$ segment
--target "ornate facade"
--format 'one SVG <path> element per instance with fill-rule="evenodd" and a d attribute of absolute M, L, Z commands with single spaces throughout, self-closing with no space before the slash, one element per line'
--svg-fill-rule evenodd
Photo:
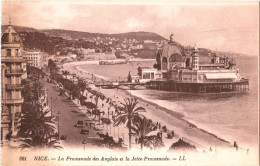
<path fill-rule="evenodd" d="M 17 32 L 10 26 L 9 26 L 2 35 L 1 40 L 1 70 L 2 68 L 1 77 L 1 108 L 2 106 L 1 136 L 3 143 L 4 143 L 8 134 L 16 135 L 17 131 L 17 127 L 21 111 L 22 104 L 25 100 L 21 94 L 21 90 L 24 88 L 21 84 L 22 79 L 26 78 L 26 67 L 25 62 L 22 55 L 22 43 L 20 38 Z"/>

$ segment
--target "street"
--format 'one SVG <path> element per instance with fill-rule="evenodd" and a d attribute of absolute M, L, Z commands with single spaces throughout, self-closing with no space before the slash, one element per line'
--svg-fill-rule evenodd
<path fill-rule="evenodd" d="M 93 146 L 97 149 L 97 144 L 99 141 L 99 139 L 96 134 L 97 132 L 96 130 L 88 128 L 86 128 L 90 130 L 88 135 L 80 134 L 80 132 L 81 128 L 79 128 L 75 127 L 75 126 L 79 120 L 83 120 L 83 125 L 85 128 L 87 120 L 86 116 L 81 112 L 81 111 L 72 101 L 68 100 L 66 95 L 60 96 L 59 95 L 59 90 L 57 89 L 56 88 L 54 84 L 48 83 L 46 81 L 45 85 L 48 90 L 48 103 L 52 111 L 52 115 L 58 117 L 56 118 L 57 130 L 59 127 L 59 136 L 65 136 L 68 138 L 65 140 L 60 140 L 61 144 L 62 145 L 64 149 L 71 148 L 84 149 L 84 146 L 86 146 L 85 149 L 89 148 Z M 59 122 L 59 126 L 58 128 L 58 124 Z M 85 143 L 87 144 L 83 144 L 83 142 Z M 58 114 L 59 111 L 59 115 Z M 59 116 L 59 120 L 58 119 Z"/>

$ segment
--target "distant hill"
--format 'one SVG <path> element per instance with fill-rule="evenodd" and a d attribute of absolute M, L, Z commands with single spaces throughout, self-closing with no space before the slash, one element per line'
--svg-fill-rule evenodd
<path fill-rule="evenodd" d="M 135 39 L 140 41 L 149 40 L 156 40 L 154 41 L 167 40 L 159 35 L 155 33 L 149 32 L 133 32 L 114 34 L 91 33 L 87 32 L 74 31 L 70 30 L 54 29 L 37 29 L 29 27 L 17 26 L 11 26 L 19 33 L 26 48 L 31 49 L 35 49 L 33 48 L 39 49 L 48 53 L 53 54 L 64 51 L 64 48 L 68 47 L 81 48 L 94 48 L 97 46 L 92 42 L 79 40 L 77 41 L 70 41 L 65 39 L 90 39 L 98 37 L 106 38 L 104 37 L 116 38 L 122 41 L 124 38 L 131 39 Z M 247 57 L 247 55 L 239 53 L 226 52 L 220 51 L 213 51 L 209 49 L 203 48 L 199 48 L 199 54 L 203 56 L 208 57 L 210 54 L 215 53 L 219 56 L 238 57 Z M 155 58 L 157 50 L 140 50 L 138 53 L 138 57 L 143 58 Z M 176 45 L 180 46 L 186 55 L 191 55 L 192 51 L 193 51 L 193 47 L 189 46 L 183 46 L 179 43 L 175 41 Z M 1 30 L 2 32 L 7 29 L 8 25 L 1 25 Z"/>
<path fill-rule="evenodd" d="M 237 57 L 248 57 L 248 55 L 246 54 L 239 53 L 229 52 L 219 51 L 215 51 L 218 56 L 222 56 L 222 57 L 226 56 L 231 58 L 234 57 L 234 58 Z"/>
<path fill-rule="evenodd" d="M 37 29 L 29 27 L 17 26 L 12 26 L 15 30 L 15 31 L 19 33 L 20 32 L 25 32 L 23 31 L 30 32 L 34 32 L 39 31 Z M 4 32 L 8 27 L 8 25 L 1 25 L 1 31 Z"/>
<path fill-rule="evenodd" d="M 123 38 L 141 40 L 141 41 L 146 40 L 154 40 L 158 41 L 160 40 L 164 40 L 166 39 L 156 33 L 146 32 L 132 32 L 115 34 L 111 34 L 93 33 L 85 32 L 66 30 L 56 29 L 52 29 L 50 30 L 40 30 L 40 32 L 42 32 L 46 34 L 46 35 L 50 35 L 54 36 L 67 38 L 74 39 L 83 39 L 81 38 L 89 39 L 97 37 L 101 37 L 103 38 L 107 37 L 114 38 L 118 38 L 121 40 L 125 39 Z"/>
<path fill-rule="evenodd" d="M 103 37 L 118 38 L 121 40 L 125 39 L 124 38 L 140 40 L 142 41 L 145 40 L 155 40 L 157 41 L 164 40 L 166 39 L 156 33 L 148 32 L 133 32 L 114 34 L 109 34 L 95 33 L 76 31 L 71 30 L 53 29 L 37 29 L 28 27 L 16 26 L 13 25 L 12 27 L 19 33 L 20 32 L 25 32 L 23 31 L 30 32 L 37 32 L 35 31 L 41 32 L 47 35 L 47 36 L 62 37 L 66 39 L 73 39 L 73 40 L 77 39 L 81 39 L 85 38 L 86 39 L 90 39 L 98 37 Z M 8 25 L 2 25 L 1 27 L 2 29 L 2 33 L 6 28 L 7 30 Z"/>

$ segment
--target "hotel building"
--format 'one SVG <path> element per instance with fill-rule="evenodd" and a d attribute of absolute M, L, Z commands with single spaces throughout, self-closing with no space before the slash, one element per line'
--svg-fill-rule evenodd
<path fill-rule="evenodd" d="M 22 79 L 26 78 L 26 66 L 22 54 L 22 43 L 20 38 L 17 32 L 15 32 L 13 28 L 9 26 L 2 35 L 1 40 L 1 96 L 1 108 L 2 112 L 1 117 L 1 136 L 3 143 L 6 141 L 5 139 L 8 134 L 16 135 L 17 131 L 17 127 L 20 116 L 22 104 L 25 101 L 21 94 L 23 87 L 21 84 Z"/>
<path fill-rule="evenodd" d="M 42 68 L 43 64 L 43 52 L 37 51 L 29 51 L 25 52 L 25 53 L 23 57 L 26 61 L 27 65 L 39 68 Z"/>

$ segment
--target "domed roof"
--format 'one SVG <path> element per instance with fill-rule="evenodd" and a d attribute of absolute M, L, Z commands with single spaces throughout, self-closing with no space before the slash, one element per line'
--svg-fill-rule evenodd
<path fill-rule="evenodd" d="M 182 56 L 184 56 L 184 52 L 183 51 L 178 45 L 171 41 L 169 42 L 167 42 L 169 43 L 165 45 L 162 52 L 162 57 L 167 57 L 167 58 L 174 54 L 178 54 Z"/>
<path fill-rule="evenodd" d="M 2 35 L 1 42 L 4 43 L 21 43 L 21 40 L 17 32 L 10 26 L 8 26 L 8 27 Z"/>

